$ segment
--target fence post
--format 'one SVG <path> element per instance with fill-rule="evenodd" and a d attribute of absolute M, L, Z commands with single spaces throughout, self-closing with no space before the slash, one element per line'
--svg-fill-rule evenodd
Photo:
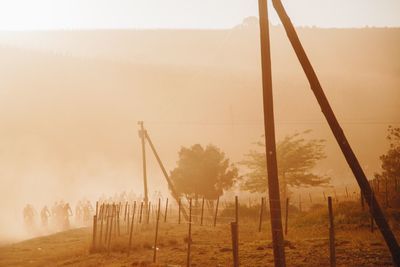
<path fill-rule="evenodd" d="M 100 226 L 99 241 L 99 245 L 101 245 L 102 241 L 103 224 L 104 216 L 104 204 L 105 206 L 104 202 L 100 207 Z"/>
<path fill-rule="evenodd" d="M 285 217 L 285 235 L 287 235 L 288 231 L 288 220 L 289 204 L 289 198 L 286 198 L 286 202 Z"/>
<path fill-rule="evenodd" d="M 127 215 L 128 207 L 128 202 L 125 203 L 124 216 L 124 223 L 127 219 Z M 129 215 L 128 213 L 128 217 L 129 219 Z M 129 225 L 129 223 L 127 224 Z M 129 230 L 129 226 L 128 227 Z"/>
<path fill-rule="evenodd" d="M 105 240 L 105 244 L 107 247 L 108 241 L 108 236 L 110 220 L 110 204 L 107 204 L 106 211 L 106 223 Z"/>
<path fill-rule="evenodd" d="M 323 190 L 323 195 L 325 202 L 327 200 L 326 197 L 326 195 L 324 191 Z"/>
<path fill-rule="evenodd" d="M 151 206 L 151 202 L 148 202 L 147 218 L 147 223 L 148 225 L 150 220 Z"/>
<path fill-rule="evenodd" d="M 261 202 L 260 213 L 259 224 L 258 231 L 261 232 L 262 228 L 262 222 L 264 207 L 264 197 L 261 197 Z"/>
<path fill-rule="evenodd" d="M 140 223 L 142 223 L 142 219 L 143 209 L 143 202 L 142 200 L 140 207 L 139 222 Z"/>
<path fill-rule="evenodd" d="M 239 260 L 238 245 L 239 247 L 238 238 L 238 223 L 236 222 L 231 222 L 231 232 L 232 242 L 233 260 L 233 266 L 235 267 L 239 267 Z"/>
<path fill-rule="evenodd" d="M 190 197 L 189 206 L 189 217 L 188 238 L 188 242 L 187 259 L 187 265 L 185 266 L 190 267 L 191 265 L 190 257 L 191 253 L 191 244 L 192 240 L 191 235 L 192 217 L 192 200 Z"/>
<path fill-rule="evenodd" d="M 164 217 L 164 222 L 168 221 L 167 220 L 168 206 L 168 197 L 166 200 L 165 212 Z"/>
<path fill-rule="evenodd" d="M 136 201 L 134 201 L 133 212 L 132 219 L 130 227 L 130 232 L 128 229 L 129 233 L 129 242 L 128 251 L 128 255 L 129 257 L 132 242 L 132 238 L 134 227 L 134 221 L 136 209 Z"/>
<path fill-rule="evenodd" d="M 349 195 L 348 190 L 346 185 L 345 190 L 346 194 L 346 198 L 349 198 Z"/>
<path fill-rule="evenodd" d="M 205 200 L 203 196 L 202 200 L 201 215 L 200 225 L 203 225 L 203 221 L 204 209 L 204 202 Z"/>
<path fill-rule="evenodd" d="M 126 205 L 127 209 L 127 214 L 126 212 L 127 217 L 126 217 L 125 221 L 127 221 L 126 227 L 127 231 L 127 234 L 129 234 L 130 220 L 130 209 L 131 209 L 130 205 Z"/>
<path fill-rule="evenodd" d="M 335 241 L 334 222 L 333 212 L 332 205 L 332 198 L 330 197 L 328 197 L 328 201 L 329 221 L 329 231 L 330 257 L 330 265 L 331 267 L 335 267 L 336 265 L 336 260 Z"/>
<path fill-rule="evenodd" d="M 120 215 L 121 205 L 121 201 L 118 206 L 115 208 L 117 209 L 116 224 L 118 231 L 118 236 L 120 236 Z"/>
<path fill-rule="evenodd" d="M 161 200 L 159 197 L 158 205 L 156 221 L 155 238 L 154 244 L 153 259 L 153 263 L 156 263 L 157 245 L 158 231 L 160 215 L 161 204 Z M 167 206 L 168 204 L 168 198 L 167 200 Z M 165 217 L 166 219 L 166 216 Z"/>
<path fill-rule="evenodd" d="M 93 218 L 93 236 L 92 245 L 92 249 L 95 249 L 96 247 L 96 241 L 97 225 L 97 215 L 94 215 Z"/>
<path fill-rule="evenodd" d="M 109 234 L 108 239 L 108 253 L 110 253 L 111 242 L 112 230 L 113 226 L 113 222 L 115 215 L 115 204 L 112 205 L 111 217 L 109 233 L 107 234 Z"/>
<path fill-rule="evenodd" d="M 219 201 L 219 195 L 217 199 L 215 214 L 214 219 L 214 228 L 216 226 L 217 220 L 218 211 Z"/>

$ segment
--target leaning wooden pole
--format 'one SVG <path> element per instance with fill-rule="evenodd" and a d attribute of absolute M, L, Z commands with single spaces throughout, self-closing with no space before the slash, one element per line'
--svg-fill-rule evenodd
<path fill-rule="evenodd" d="M 159 165 L 163 173 L 168 184 L 168 186 L 171 192 L 172 197 L 176 200 L 177 204 L 179 201 L 179 197 L 180 199 L 178 192 L 176 191 L 174 186 L 170 178 L 169 177 L 167 172 L 155 148 L 146 130 L 144 130 L 144 134 L 146 138 Z M 181 211 L 186 220 L 188 219 L 188 216 L 184 207 L 181 207 Z"/>
<path fill-rule="evenodd" d="M 375 196 L 372 191 L 364 172 L 347 139 L 331 107 L 323 90 L 316 74 L 308 58 L 291 21 L 286 12 L 280 0 L 272 0 L 275 9 L 285 29 L 286 33 L 299 60 L 310 84 L 312 90 L 329 125 L 345 157 L 347 162 L 351 169 L 359 185 L 368 205 L 373 207 L 373 216 L 378 227 L 383 236 L 390 251 L 395 265 L 400 266 L 400 248 L 394 235 L 389 226 L 387 221 Z"/>
<path fill-rule="evenodd" d="M 281 209 L 279 183 L 278 179 L 277 168 L 275 133 L 273 106 L 272 79 L 271 68 L 270 42 L 269 39 L 269 25 L 267 5 L 267 0 L 259 0 L 260 31 L 261 51 L 262 74 L 263 96 L 264 118 L 266 152 L 267 171 L 271 222 L 271 227 L 273 247 L 274 257 L 274 263 L 276 267 L 286 266 L 284 246 L 283 231 L 281 217 Z"/>

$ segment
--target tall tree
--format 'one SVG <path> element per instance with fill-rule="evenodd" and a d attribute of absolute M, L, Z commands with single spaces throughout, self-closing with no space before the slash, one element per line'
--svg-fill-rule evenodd
<path fill-rule="evenodd" d="M 321 139 L 305 139 L 304 136 L 312 131 L 308 130 L 301 133 L 297 133 L 287 136 L 282 140 L 277 143 L 277 148 L 278 175 L 280 182 L 280 188 L 282 192 L 282 199 L 286 198 L 288 191 L 288 187 L 313 186 L 321 186 L 329 184 L 330 178 L 324 175 L 317 174 L 313 172 L 314 167 L 316 166 L 317 162 L 326 157 L 324 152 L 325 140 Z M 245 159 L 239 163 L 246 167 L 249 171 L 245 174 L 241 188 L 251 192 L 265 192 L 267 189 L 267 177 L 265 149 L 263 150 L 251 150 L 245 155 Z M 263 142 L 257 142 L 256 145 L 261 148 L 266 146 Z"/>
<path fill-rule="evenodd" d="M 376 173 L 375 176 L 376 178 L 380 179 L 380 178 L 392 180 L 400 177 L 400 128 L 398 127 L 388 126 L 388 132 L 387 139 L 390 144 L 389 149 L 384 155 L 380 156 L 382 172 L 380 173 Z"/>
<path fill-rule="evenodd" d="M 172 171 L 170 176 L 176 190 L 182 195 L 195 198 L 204 197 L 207 199 L 215 199 L 223 194 L 223 191 L 232 187 L 238 177 L 238 170 L 229 160 L 220 149 L 213 145 L 209 145 L 204 149 L 200 144 L 196 144 L 188 148 L 182 147 L 179 153 L 179 159 L 177 163 L 177 167 Z"/>

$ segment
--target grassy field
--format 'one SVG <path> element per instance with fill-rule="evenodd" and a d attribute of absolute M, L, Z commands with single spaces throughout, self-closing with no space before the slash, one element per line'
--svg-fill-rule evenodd
<path fill-rule="evenodd" d="M 1 247 L 0 252 L 0 266 L 186 266 L 187 228 L 187 223 L 178 224 L 175 218 L 171 218 L 167 223 L 160 222 L 157 256 L 157 264 L 152 264 L 153 254 L 153 246 L 155 231 L 154 222 L 135 226 L 132 248 L 129 256 L 127 251 L 128 237 L 126 227 L 121 223 L 120 236 L 112 234 L 110 251 L 105 247 L 98 245 L 96 249 L 91 249 L 92 229 L 88 228 L 76 229 Z M 359 213 L 359 217 L 347 218 L 345 214 L 337 210 L 336 220 L 336 239 L 337 261 L 338 266 L 391 266 L 391 257 L 378 230 L 370 233 L 367 213 Z M 286 237 L 286 257 L 288 266 L 329 266 L 328 226 L 325 222 L 326 215 L 323 208 L 306 213 L 294 215 L 289 224 L 289 231 Z M 232 255 L 229 223 L 221 220 L 217 227 L 213 227 L 210 222 L 203 226 L 193 223 L 192 232 L 192 254 L 191 258 L 192 266 L 232 266 Z M 240 261 L 242 266 L 273 266 L 273 254 L 268 218 L 264 223 L 262 232 L 258 232 L 257 220 L 243 218 L 240 222 L 239 235 Z M 344 205 L 343 212 L 350 212 L 357 214 Z"/>

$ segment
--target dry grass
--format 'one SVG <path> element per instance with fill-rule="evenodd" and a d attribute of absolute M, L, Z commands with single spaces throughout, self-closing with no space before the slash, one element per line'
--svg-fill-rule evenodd
<path fill-rule="evenodd" d="M 181 266 L 186 264 L 187 232 L 187 224 L 167 223 L 160 224 L 157 258 L 158 265 L 152 265 L 154 234 L 154 224 L 137 226 L 135 230 L 131 252 L 128 257 L 128 236 L 125 228 L 121 226 L 121 236 L 112 236 L 111 248 L 108 253 L 107 247 L 98 245 L 95 250 L 89 251 L 91 240 L 91 229 L 77 229 L 45 237 L 38 238 L 0 248 L 0 266 Z M 391 266 L 391 260 L 390 255 L 379 232 L 370 233 L 368 226 L 368 215 L 357 208 L 353 203 L 339 203 L 335 207 L 337 230 L 337 258 L 338 266 Z M 286 247 L 286 253 L 288 266 L 325 266 L 329 265 L 328 233 L 325 207 L 314 207 L 310 212 L 299 214 L 289 220 L 290 224 Z M 229 224 L 224 222 L 215 227 L 209 223 L 205 226 L 194 224 L 192 230 L 192 266 L 232 266 L 232 256 Z M 257 230 L 258 226 L 255 220 L 247 220 L 243 218 L 240 222 L 240 254 L 241 266 L 273 266 L 273 255 L 270 236 L 269 222 L 265 220 L 261 234 Z"/>

